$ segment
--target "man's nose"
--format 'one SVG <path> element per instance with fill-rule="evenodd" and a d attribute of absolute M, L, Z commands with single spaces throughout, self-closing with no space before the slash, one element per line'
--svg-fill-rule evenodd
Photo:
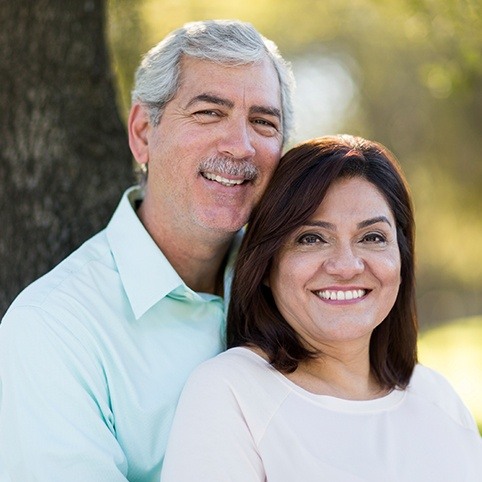
<path fill-rule="evenodd" d="M 219 153 L 231 157 L 239 159 L 252 158 L 256 152 L 251 137 L 250 126 L 244 121 L 233 121 L 226 124 L 225 129 L 219 141 L 218 146 Z"/>

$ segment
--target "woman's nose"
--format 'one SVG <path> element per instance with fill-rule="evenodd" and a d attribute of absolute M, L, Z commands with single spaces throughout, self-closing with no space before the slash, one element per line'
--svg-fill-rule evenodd
<path fill-rule="evenodd" d="M 345 279 L 350 279 L 364 271 L 365 263 L 354 251 L 353 246 L 340 246 L 335 248 L 332 254 L 324 263 L 325 269 L 328 274 Z"/>

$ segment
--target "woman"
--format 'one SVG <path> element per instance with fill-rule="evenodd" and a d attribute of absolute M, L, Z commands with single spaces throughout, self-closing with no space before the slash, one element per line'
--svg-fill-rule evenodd
<path fill-rule="evenodd" d="M 189 380 L 181 398 L 165 460 L 162 482 L 214 481 L 267 482 L 352 481 L 482 481 L 482 444 L 473 418 L 448 383 L 434 371 L 417 364 L 416 348 L 417 326 L 414 290 L 414 224 L 411 200 L 404 177 L 394 156 L 380 144 L 349 136 L 323 137 L 296 146 L 283 157 L 266 193 L 251 218 L 238 260 L 233 284 L 227 331 L 229 350 L 199 367 Z"/>

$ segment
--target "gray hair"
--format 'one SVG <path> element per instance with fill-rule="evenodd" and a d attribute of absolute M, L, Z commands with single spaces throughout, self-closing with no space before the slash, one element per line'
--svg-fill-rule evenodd
<path fill-rule="evenodd" d="M 135 83 L 132 93 L 132 102 L 145 104 L 149 109 L 150 122 L 155 126 L 159 123 L 164 107 L 175 95 L 179 87 L 180 79 L 180 63 L 183 55 L 224 64 L 242 65 L 261 61 L 266 56 L 272 61 L 280 83 L 282 111 L 282 122 L 283 144 L 289 139 L 293 126 L 292 92 L 294 85 L 294 79 L 290 66 L 281 56 L 275 43 L 259 34 L 251 24 L 234 20 L 211 20 L 188 23 L 171 33 L 145 55 L 135 75 Z"/>

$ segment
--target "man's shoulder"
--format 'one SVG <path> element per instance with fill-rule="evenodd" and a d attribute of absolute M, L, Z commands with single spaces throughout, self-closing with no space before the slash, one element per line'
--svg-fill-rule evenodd
<path fill-rule="evenodd" d="M 6 318 L 11 311 L 21 308 L 44 309 L 48 310 L 50 305 L 59 303 L 65 297 L 70 296 L 79 299 L 89 294 L 96 285 L 100 285 L 107 272 L 115 271 L 115 264 L 103 229 L 87 241 L 63 260 L 51 270 L 26 287 L 16 298 L 7 312 Z"/>

